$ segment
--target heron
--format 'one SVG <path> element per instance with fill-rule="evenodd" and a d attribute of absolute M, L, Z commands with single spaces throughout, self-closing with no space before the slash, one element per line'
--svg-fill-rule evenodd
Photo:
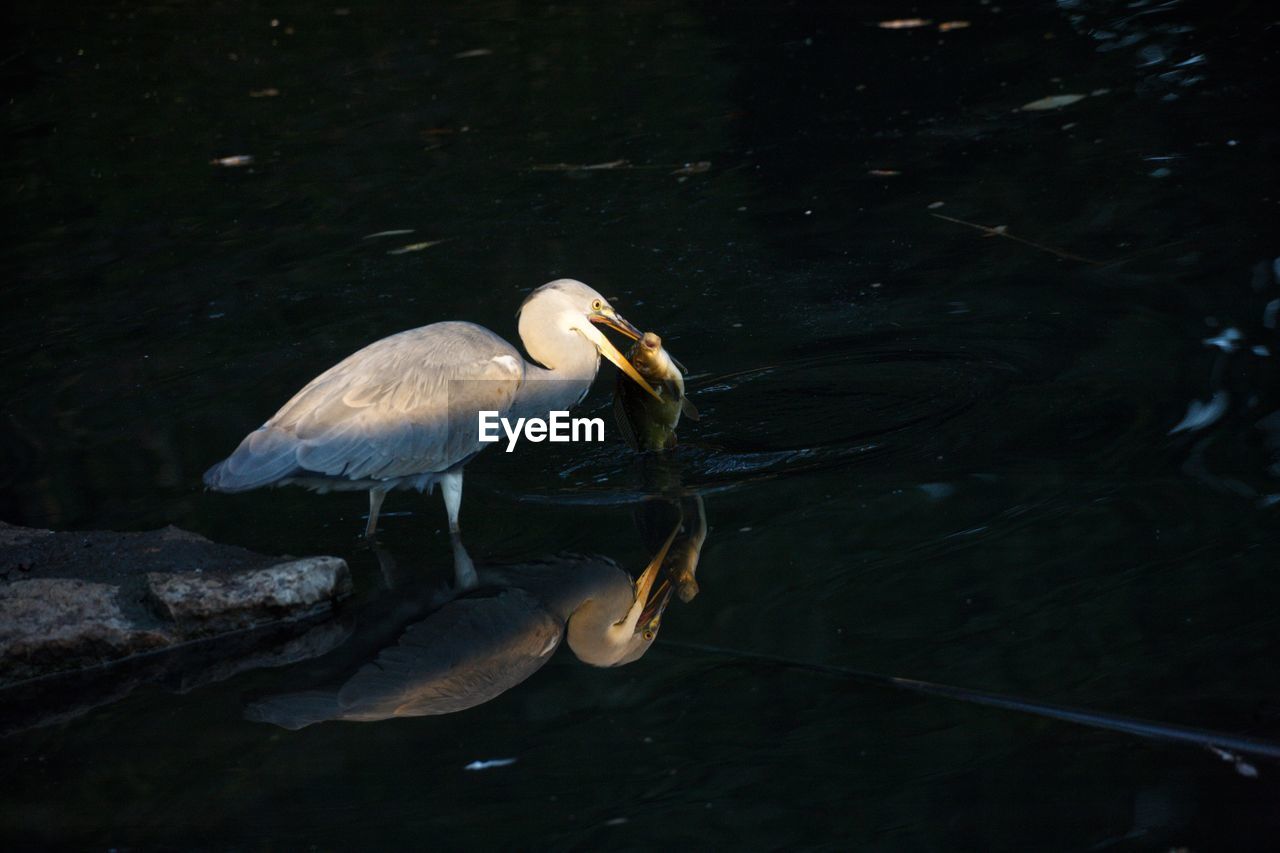
<path fill-rule="evenodd" d="M 395 644 L 382 649 L 336 690 L 312 690 L 266 697 L 246 710 L 247 718 L 295 730 L 324 721 L 370 722 L 397 718 L 455 713 L 487 702 L 530 677 L 544 665 L 564 640 L 581 661 L 599 667 L 621 666 L 640 659 L 653 644 L 672 591 L 671 584 L 659 574 L 678 531 L 678 526 L 634 582 L 626 571 L 608 558 L 563 555 L 536 563 L 482 569 L 479 589 L 456 596 L 403 630 Z"/>
<path fill-rule="evenodd" d="M 526 361 L 515 347 L 485 327 L 462 321 L 439 322 L 390 335 L 366 346 L 311 380 L 262 426 L 247 435 L 232 454 L 206 471 L 203 480 L 208 489 L 236 493 L 262 487 L 295 484 L 320 492 L 368 490 L 369 514 L 364 537 L 373 538 L 387 491 L 412 488 L 429 493 L 440 484 L 456 555 L 460 547 L 459 522 L 464 466 L 488 444 L 479 440 L 478 412 L 497 411 L 499 417 L 546 417 L 549 412 L 569 409 L 585 397 L 597 373 L 601 354 L 656 398 L 656 392 L 596 326 L 612 328 L 635 340 L 642 336 L 638 329 L 619 315 L 602 295 L 579 280 L 559 279 L 536 288 L 518 310 L 518 333 L 532 361 Z"/>

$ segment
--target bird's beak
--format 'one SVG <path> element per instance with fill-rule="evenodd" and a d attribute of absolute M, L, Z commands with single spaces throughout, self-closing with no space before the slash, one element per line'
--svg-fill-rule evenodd
<path fill-rule="evenodd" d="M 638 630 L 656 630 L 662 615 L 670 599 L 673 590 L 668 579 L 664 577 L 659 580 L 659 576 L 671 546 L 682 525 L 677 524 L 661 548 L 636 581 L 635 588 L 636 602 L 643 602 L 638 624 Z"/>
<path fill-rule="evenodd" d="M 638 372 L 626 357 L 609 341 L 607 337 L 593 327 L 589 325 L 586 330 L 587 335 L 597 347 L 600 353 L 656 399 L 663 399 Z M 620 331 L 637 340 L 642 335 L 634 326 L 617 315 L 612 313 L 608 315 L 601 314 L 591 315 L 589 318 L 593 324 L 601 324 Z"/>
<path fill-rule="evenodd" d="M 609 307 L 605 307 L 601 313 L 591 315 L 590 319 L 594 323 L 606 326 L 627 335 L 631 340 L 639 340 L 643 334 L 632 324 L 619 315 Z"/>

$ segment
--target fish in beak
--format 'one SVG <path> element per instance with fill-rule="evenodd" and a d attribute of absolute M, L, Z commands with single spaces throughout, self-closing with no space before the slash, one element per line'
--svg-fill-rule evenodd
<path fill-rule="evenodd" d="M 642 377 L 626 357 L 609 341 L 607 337 L 592 327 L 588 327 L 584 333 L 594 343 L 601 354 L 656 399 L 662 399 L 649 383 Z M 622 333 L 637 341 L 643 333 L 607 306 L 600 311 L 589 315 L 591 323 L 606 326 Z"/>

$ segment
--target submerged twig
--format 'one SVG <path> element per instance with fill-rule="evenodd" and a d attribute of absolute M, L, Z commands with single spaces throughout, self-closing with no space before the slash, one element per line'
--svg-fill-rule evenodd
<path fill-rule="evenodd" d="M 708 171 L 711 167 L 710 161 L 697 161 L 678 164 L 633 164 L 626 158 L 593 164 L 553 163 L 536 164 L 528 168 L 530 171 L 551 172 L 608 171 L 672 170 L 669 174 L 680 175 L 699 174 Z"/>
<path fill-rule="evenodd" d="M 997 236 L 1015 241 L 1054 255 L 1061 258 L 1096 266 L 1103 266 L 1102 262 L 1094 260 L 1070 253 L 1011 234 L 1002 227 L 991 227 L 936 213 L 930 213 L 929 215 L 939 219 L 971 228 L 982 232 L 987 236 Z"/>

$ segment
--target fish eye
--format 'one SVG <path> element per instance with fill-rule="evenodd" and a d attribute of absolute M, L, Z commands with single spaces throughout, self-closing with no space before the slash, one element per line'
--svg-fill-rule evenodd
<path fill-rule="evenodd" d="M 603 310 L 604 304 L 602 300 L 597 298 L 592 301 L 591 306 L 591 311 L 599 312 Z"/>
<path fill-rule="evenodd" d="M 643 638 L 647 641 L 651 641 L 654 636 L 654 631 L 646 629 L 643 633 Z"/>

